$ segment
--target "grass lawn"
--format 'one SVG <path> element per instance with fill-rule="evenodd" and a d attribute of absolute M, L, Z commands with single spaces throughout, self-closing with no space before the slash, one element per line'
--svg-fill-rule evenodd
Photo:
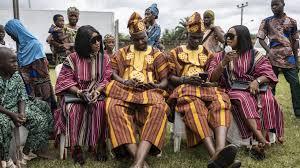
<path fill-rule="evenodd" d="M 300 119 L 296 119 L 294 116 L 291 105 L 291 97 L 289 87 L 282 75 L 280 77 L 276 96 L 284 110 L 285 124 L 285 143 L 282 145 L 275 145 L 267 151 L 267 158 L 263 161 L 256 161 L 250 158 L 247 153 L 243 149 L 239 150 L 238 159 L 242 160 L 242 167 L 247 168 L 300 168 Z M 204 148 L 200 146 L 192 149 L 187 149 L 185 144 L 183 144 L 179 153 L 174 154 L 172 144 L 169 140 L 169 135 L 168 133 L 166 145 L 163 152 L 162 157 L 158 158 L 153 157 L 149 157 L 147 161 L 152 168 L 202 168 L 206 167 L 209 158 Z M 30 162 L 27 167 L 36 168 L 51 168 L 56 167 L 65 168 L 80 167 L 77 165 L 75 166 L 68 155 L 68 159 L 62 161 L 58 159 L 52 161 L 38 159 Z M 88 156 L 87 162 L 84 167 L 92 168 L 101 167 L 106 168 L 125 167 L 129 167 L 131 162 L 125 160 L 121 161 L 117 161 L 110 158 L 106 163 L 96 162 L 92 156 Z M 58 149 L 53 149 L 52 152 L 58 157 Z M 53 70 L 52 72 L 51 71 L 53 77 Z"/>

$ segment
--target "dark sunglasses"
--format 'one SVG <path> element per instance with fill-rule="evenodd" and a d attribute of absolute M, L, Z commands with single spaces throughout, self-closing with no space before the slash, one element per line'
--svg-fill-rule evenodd
<path fill-rule="evenodd" d="M 234 39 L 236 35 L 231 33 L 226 33 L 224 36 L 226 41 L 227 39 L 231 40 L 235 40 Z"/>
<path fill-rule="evenodd" d="M 98 40 L 98 42 L 102 42 L 100 41 L 102 40 L 100 35 L 96 36 L 94 36 L 94 37 L 90 39 L 90 43 L 93 44 L 95 44 Z"/>

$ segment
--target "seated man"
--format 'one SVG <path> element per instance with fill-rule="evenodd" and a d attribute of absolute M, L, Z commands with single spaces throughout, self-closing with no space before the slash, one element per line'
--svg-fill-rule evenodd
<path fill-rule="evenodd" d="M 149 151 L 158 154 L 161 150 L 163 146 L 166 131 L 167 115 L 169 108 L 165 101 L 167 94 L 163 89 L 167 86 L 168 68 L 168 63 L 164 54 L 158 50 L 152 47 L 147 45 L 147 38 L 145 26 L 140 15 L 134 12 L 129 19 L 128 26 L 133 44 L 123 48 L 116 52 L 112 59 L 113 79 L 106 87 L 106 111 L 112 145 L 114 150 L 119 149 L 124 145 L 128 151 L 134 158 L 134 164 L 131 166 L 135 168 L 148 167 L 144 161 Z M 136 137 L 136 130 L 135 126 L 141 126 L 139 134 L 140 143 L 138 144 Z"/>
<path fill-rule="evenodd" d="M 229 98 L 222 89 L 215 87 L 216 85 L 212 83 L 206 82 L 207 74 L 206 72 L 208 61 L 212 55 L 199 43 L 202 41 L 204 29 L 203 22 L 199 13 L 195 12 L 189 19 L 187 26 L 188 37 L 187 41 L 187 45 L 183 45 L 171 50 L 170 57 L 171 74 L 170 79 L 173 84 L 177 86 L 169 97 L 168 102 L 175 106 L 175 112 L 181 113 L 183 117 L 183 120 L 187 128 L 187 142 L 189 147 L 197 146 L 202 141 L 211 158 L 208 164 L 208 168 L 221 167 L 240 167 L 241 163 L 234 160 L 237 152 L 237 147 L 233 145 L 229 145 L 225 147 L 227 130 L 231 121 L 230 102 Z M 215 135 L 215 144 L 214 142 L 212 136 Z"/>

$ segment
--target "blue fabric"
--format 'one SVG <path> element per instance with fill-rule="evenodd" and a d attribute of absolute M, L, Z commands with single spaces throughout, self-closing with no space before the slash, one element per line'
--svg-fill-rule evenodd
<path fill-rule="evenodd" d="M 292 64 L 296 64 L 296 59 L 294 55 L 290 56 L 288 58 L 288 63 Z"/>
<path fill-rule="evenodd" d="M 282 44 L 276 41 L 270 41 L 270 48 L 272 48 L 280 45 Z"/>
<path fill-rule="evenodd" d="M 152 13 L 153 15 L 158 16 L 159 12 L 158 7 L 157 9 L 157 4 L 155 3 L 153 4 L 148 8 L 146 9 L 149 9 Z"/>
<path fill-rule="evenodd" d="M 35 61 L 39 59 L 44 58 L 46 57 L 44 51 L 42 44 L 37 40 L 37 38 L 32 35 L 23 25 L 19 20 L 15 19 L 8 21 L 5 26 L 5 31 L 10 35 L 14 36 L 18 41 L 18 51 L 17 55 L 19 66 L 23 67 L 30 64 Z"/>
<path fill-rule="evenodd" d="M 161 33 L 161 29 L 159 25 L 155 23 L 155 24 L 149 27 L 147 31 L 148 41 L 148 45 L 150 45 L 157 48 L 159 45 L 159 41 Z"/>

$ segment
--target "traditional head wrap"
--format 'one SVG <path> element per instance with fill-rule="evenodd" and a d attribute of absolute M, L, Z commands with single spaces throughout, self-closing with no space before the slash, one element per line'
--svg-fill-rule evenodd
<path fill-rule="evenodd" d="M 114 36 L 110 34 L 106 34 L 104 37 L 104 42 L 107 42 L 108 39 L 115 39 L 115 37 Z"/>
<path fill-rule="evenodd" d="M 129 33 L 132 34 L 138 33 L 141 32 L 146 31 L 146 27 L 144 22 L 143 22 L 142 18 L 138 13 L 134 12 L 131 16 L 128 22 L 127 28 L 128 27 L 129 29 Z"/>
<path fill-rule="evenodd" d="M 67 15 L 69 15 L 71 13 L 77 13 L 79 16 L 79 10 L 75 7 L 69 7 L 67 10 Z"/>
<path fill-rule="evenodd" d="M 211 10 L 206 10 L 203 15 L 203 16 L 207 15 L 211 17 L 212 19 L 212 24 L 213 24 L 215 19 L 215 15 L 213 11 Z"/>
<path fill-rule="evenodd" d="M 200 14 L 197 12 L 196 12 L 190 17 L 189 18 L 189 19 L 187 23 L 187 31 L 190 33 L 200 33 L 205 31 L 205 29 L 203 21 Z"/>
<path fill-rule="evenodd" d="M 150 10 L 153 15 L 157 17 L 156 18 L 158 17 L 159 11 L 157 7 L 157 4 L 155 3 L 153 4 L 145 10 Z"/>

